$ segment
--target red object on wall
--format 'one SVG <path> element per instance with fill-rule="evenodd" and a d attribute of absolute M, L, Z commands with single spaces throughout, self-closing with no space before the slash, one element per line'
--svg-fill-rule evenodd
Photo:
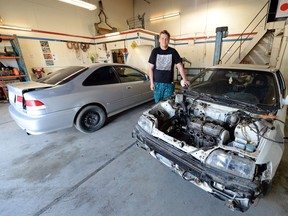
<path fill-rule="evenodd" d="M 285 3 L 280 6 L 280 10 L 284 11 L 288 9 L 288 3 Z"/>
<path fill-rule="evenodd" d="M 287 17 L 288 17 L 288 5 L 287 0 L 279 0 L 277 9 L 276 14 L 276 18 Z"/>
<path fill-rule="evenodd" d="M 42 78 L 43 74 L 44 72 L 45 74 L 44 68 L 32 68 L 33 73 L 35 74 L 37 79 L 38 79 Z"/>

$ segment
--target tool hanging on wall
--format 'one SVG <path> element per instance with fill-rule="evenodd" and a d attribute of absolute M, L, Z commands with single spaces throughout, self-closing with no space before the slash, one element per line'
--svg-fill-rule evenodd
<path fill-rule="evenodd" d="M 90 48 L 90 44 L 88 43 L 75 42 L 67 41 L 66 44 L 68 49 L 76 49 L 74 50 L 79 51 L 79 49 L 80 47 L 82 51 L 85 52 Z"/>
<path fill-rule="evenodd" d="M 103 9 L 102 1 L 99 1 L 99 9 L 100 11 L 98 15 L 100 21 L 98 23 L 94 23 L 95 28 L 97 33 L 101 35 L 107 34 L 108 33 L 117 32 L 117 28 L 113 27 L 107 23 L 107 17 Z M 106 27 L 109 27 L 107 28 L 100 27 L 100 24 L 102 24 L 102 21 Z M 104 23 L 102 20 L 101 14 L 104 18 Z"/>
<path fill-rule="evenodd" d="M 81 52 L 87 52 L 90 47 L 90 44 L 89 43 L 77 42 L 67 41 L 66 44 L 67 48 L 71 50 L 75 50 L 76 56 L 77 59 L 79 60 L 83 60 L 83 53 Z"/>

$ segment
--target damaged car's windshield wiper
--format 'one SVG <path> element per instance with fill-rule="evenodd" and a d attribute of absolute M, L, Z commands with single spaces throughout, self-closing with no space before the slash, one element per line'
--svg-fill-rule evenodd
<path fill-rule="evenodd" d="M 248 103 L 240 100 L 233 99 L 226 95 L 224 95 L 216 97 L 219 99 L 221 99 L 221 98 L 226 100 L 227 103 L 229 100 L 229 104 L 233 105 L 234 106 L 240 107 L 249 111 L 254 110 L 252 111 L 264 112 L 262 111 L 267 112 L 267 110 L 261 107 L 257 104 Z"/>
<path fill-rule="evenodd" d="M 203 99 L 209 101 L 214 101 L 218 100 L 214 97 L 215 96 L 208 93 L 199 92 L 195 90 L 191 89 L 184 89 L 184 88 L 180 90 L 177 93 L 188 95 L 193 97 L 195 99 L 193 100 Z"/>
<path fill-rule="evenodd" d="M 209 100 L 216 101 L 216 98 L 214 97 L 215 96 L 207 93 L 199 93 L 200 97 L 202 97 Z"/>

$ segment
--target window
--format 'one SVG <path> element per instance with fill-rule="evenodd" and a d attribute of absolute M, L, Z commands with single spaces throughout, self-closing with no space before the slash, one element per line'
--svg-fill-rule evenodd
<path fill-rule="evenodd" d="M 87 68 L 82 66 L 72 66 L 65 68 L 54 72 L 36 81 L 38 82 L 47 84 L 58 85 L 66 83 L 71 80 L 73 79 L 85 71 L 86 71 Z"/>
<path fill-rule="evenodd" d="M 273 74 L 269 72 L 252 70 L 244 69 L 215 69 L 213 70 L 208 70 L 203 72 L 197 76 L 191 82 L 190 88 L 195 91 L 215 96 L 224 96 L 228 98 L 244 102 L 251 104 L 263 105 L 268 106 L 273 106 L 277 100 L 277 93 L 275 85 L 274 78 Z"/>
<path fill-rule="evenodd" d="M 129 67 L 118 66 L 114 66 L 114 68 L 116 71 L 122 83 L 123 82 L 128 82 L 141 81 L 145 81 L 147 79 L 144 73 L 141 72 Z"/>
<path fill-rule="evenodd" d="M 119 83 L 119 82 L 114 72 L 112 67 L 108 66 L 105 66 L 98 69 L 88 76 L 88 77 L 83 83 L 84 86 L 104 85 L 111 84 Z"/>

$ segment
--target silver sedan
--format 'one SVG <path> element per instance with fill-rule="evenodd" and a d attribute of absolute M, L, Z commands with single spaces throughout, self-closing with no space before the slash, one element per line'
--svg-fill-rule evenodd
<path fill-rule="evenodd" d="M 37 81 L 21 82 L 8 84 L 9 100 L 10 104 L 9 109 L 10 114 L 17 124 L 29 134 L 40 134 L 47 133 L 74 126 L 80 131 L 86 133 L 92 133 L 103 127 L 107 118 L 120 112 L 149 101 L 153 99 L 153 94 L 149 86 L 149 79 L 148 75 L 141 71 L 128 65 L 118 64 L 97 63 L 86 66 L 71 66 L 52 73 Z"/>

